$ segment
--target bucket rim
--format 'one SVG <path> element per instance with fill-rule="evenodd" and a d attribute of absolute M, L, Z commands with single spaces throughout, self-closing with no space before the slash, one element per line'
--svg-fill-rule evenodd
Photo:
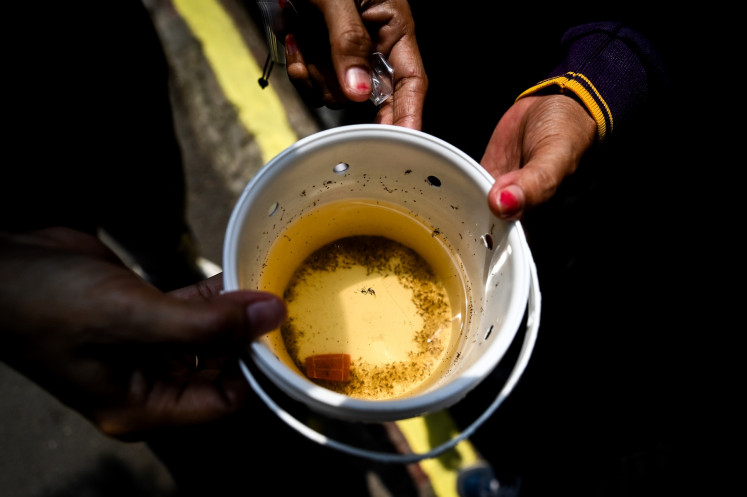
<path fill-rule="evenodd" d="M 258 368 L 288 395 L 331 417 L 364 421 L 386 421 L 404 419 L 439 410 L 454 404 L 476 386 L 493 370 L 500 360 L 493 357 L 490 350 L 502 346 L 494 341 L 487 344 L 488 350 L 456 378 L 434 389 L 398 398 L 375 400 L 353 398 L 322 387 L 295 373 L 286 375 L 278 374 L 277 365 L 287 368 L 265 343 L 256 339 L 249 345 L 249 355 Z M 424 132 L 392 125 L 374 124 L 355 124 L 326 129 L 301 139 L 278 154 L 257 172 L 244 189 L 229 220 L 224 247 L 224 291 L 240 290 L 235 261 L 236 254 L 230 251 L 238 245 L 240 232 L 249 210 L 241 207 L 251 203 L 253 197 L 264 182 L 270 180 L 273 174 L 295 155 L 302 154 L 305 147 L 336 140 L 343 134 L 347 139 L 375 137 L 413 143 L 418 146 L 436 150 L 441 154 L 451 154 L 454 163 L 463 165 L 462 169 L 481 189 L 486 199 L 494 180 L 485 169 L 465 153 L 442 139 Z M 495 221 L 507 224 L 509 245 L 516 248 L 512 254 L 518 272 L 516 294 L 509 312 L 511 323 L 506 325 L 512 330 L 511 342 L 519 331 L 529 295 L 530 266 L 533 262 L 520 221 L 503 221 L 496 217 Z"/>

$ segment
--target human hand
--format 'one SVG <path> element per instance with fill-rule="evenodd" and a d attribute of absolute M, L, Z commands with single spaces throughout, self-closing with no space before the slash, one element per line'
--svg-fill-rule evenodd
<path fill-rule="evenodd" d="M 253 339 L 280 326 L 286 315 L 284 304 L 276 296 L 256 291 L 240 291 L 221 294 L 223 275 L 217 275 L 194 286 L 164 294 L 124 266 L 114 254 L 95 237 L 63 228 L 52 228 L 20 235 L 0 234 L 0 355 L 4 361 L 90 420 L 103 433 L 126 440 L 142 439 L 148 431 L 211 421 L 236 411 L 247 397 L 250 389 L 238 370 L 238 352 Z"/>
<path fill-rule="evenodd" d="M 575 171 L 583 155 L 594 143 L 596 135 L 596 123 L 583 106 L 573 98 L 565 95 L 547 95 L 543 96 L 528 96 L 517 101 L 503 116 L 495 129 L 481 160 L 481 165 L 497 179 L 488 194 L 488 203 L 491 210 L 496 216 L 508 220 L 520 219 L 526 210 L 549 200 L 554 194 L 564 178 Z"/>
<path fill-rule="evenodd" d="M 292 5 L 299 15 L 293 16 L 287 13 L 290 7 L 285 7 L 286 17 L 293 17 L 288 23 L 285 39 L 287 72 L 291 81 L 308 104 L 315 107 L 325 105 L 333 109 L 340 108 L 348 102 L 365 102 L 371 94 L 372 86 L 370 56 L 380 51 L 394 68 L 393 95 L 379 106 L 376 118 L 377 123 L 398 125 L 414 129 L 422 128 L 422 114 L 428 83 L 415 35 L 412 15 L 407 0 L 295 0 L 291 2 L 281 0 L 281 4 Z"/>

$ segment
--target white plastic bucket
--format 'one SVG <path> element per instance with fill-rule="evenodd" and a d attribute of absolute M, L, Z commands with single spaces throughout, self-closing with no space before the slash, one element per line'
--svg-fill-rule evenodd
<path fill-rule="evenodd" d="M 520 223 L 498 220 L 487 207 L 487 194 L 494 179 L 477 163 L 452 145 L 430 135 L 401 127 L 369 124 L 337 127 L 308 136 L 277 155 L 252 178 L 234 208 L 226 232 L 223 260 L 225 291 L 260 288 L 261 274 L 273 245 L 294 221 L 326 204 L 356 197 L 400 206 L 431 227 L 453 255 L 463 278 L 469 310 L 453 361 L 427 387 L 412 394 L 384 400 L 361 400 L 318 386 L 286 360 L 278 329 L 252 344 L 248 353 L 259 369 L 283 392 L 323 415 L 347 421 L 374 422 L 402 420 L 442 410 L 454 405 L 493 371 L 516 336 L 528 311 L 524 346 L 506 384 L 489 410 L 460 436 L 429 454 L 404 460 L 415 460 L 436 455 L 470 434 L 506 397 L 521 374 L 532 351 L 539 323 L 539 292 L 534 264 Z M 267 397 L 242 361 L 244 374 L 266 403 L 294 428 L 324 444 L 330 441 L 312 434 Z M 377 459 L 383 458 L 334 443 L 338 448 Z"/>

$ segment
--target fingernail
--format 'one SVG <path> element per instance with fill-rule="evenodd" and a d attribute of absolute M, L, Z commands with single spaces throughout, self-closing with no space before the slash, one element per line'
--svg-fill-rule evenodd
<path fill-rule="evenodd" d="M 498 193 L 498 207 L 502 218 L 512 218 L 519 214 L 523 205 L 523 191 L 516 185 L 509 185 Z"/>
<path fill-rule="evenodd" d="M 259 334 L 265 333 L 273 330 L 282 325 L 286 317 L 286 309 L 283 303 L 277 299 L 272 298 L 270 299 L 257 301 L 252 303 L 248 306 L 246 311 L 251 325 L 254 331 Z"/>
<path fill-rule="evenodd" d="M 294 55 L 298 52 L 298 47 L 295 38 L 293 34 L 287 34 L 285 40 L 286 53 L 289 55 Z"/>
<path fill-rule="evenodd" d="M 351 67 L 346 74 L 346 82 L 348 86 L 352 91 L 363 94 L 368 95 L 371 93 L 372 87 L 372 82 L 371 75 L 364 69 L 360 67 Z"/>

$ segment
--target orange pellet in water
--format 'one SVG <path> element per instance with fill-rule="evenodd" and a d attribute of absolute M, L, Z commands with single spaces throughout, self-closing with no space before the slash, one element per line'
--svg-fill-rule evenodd
<path fill-rule="evenodd" d="M 350 373 L 350 354 L 322 354 L 307 357 L 306 362 L 306 373 L 309 378 L 343 382 L 348 381 Z"/>

